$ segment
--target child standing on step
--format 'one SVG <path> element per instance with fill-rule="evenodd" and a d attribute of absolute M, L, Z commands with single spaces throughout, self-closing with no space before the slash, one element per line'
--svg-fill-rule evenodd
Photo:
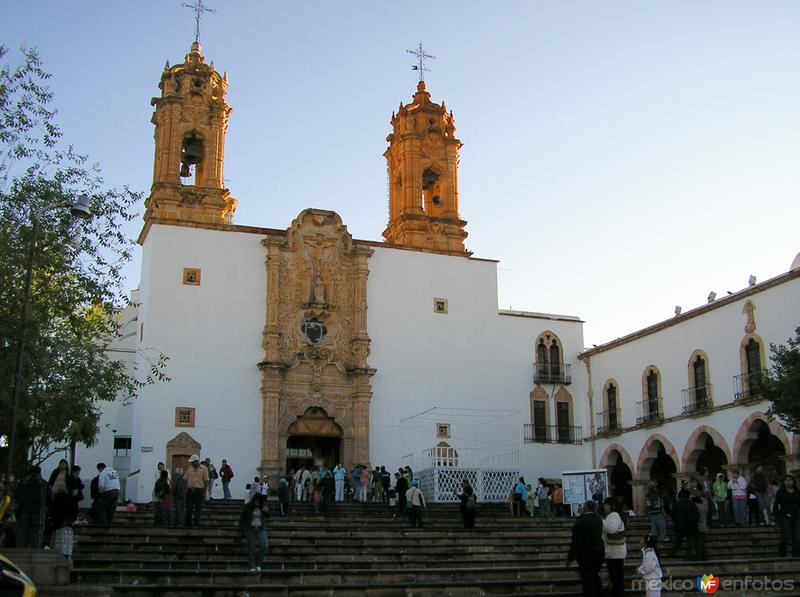
<path fill-rule="evenodd" d="M 650 532 L 643 540 L 642 547 L 643 561 L 637 570 L 638 575 L 642 578 L 645 584 L 645 593 L 646 597 L 661 597 L 662 575 L 662 571 L 660 565 L 660 558 L 658 550 L 658 537 Z"/>

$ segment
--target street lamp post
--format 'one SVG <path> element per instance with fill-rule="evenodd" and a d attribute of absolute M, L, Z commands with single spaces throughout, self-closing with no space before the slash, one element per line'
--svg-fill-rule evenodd
<path fill-rule="evenodd" d="M 48 211 L 61 208 L 69 208 L 72 216 L 79 219 L 87 220 L 92 216 L 89 205 L 89 197 L 85 195 L 80 195 L 75 203 L 62 203 L 48 206 L 36 211 L 31 211 L 31 236 L 27 247 L 26 266 L 21 324 L 16 356 L 13 390 L 10 413 L 10 425 L 7 452 L 6 482 L 10 483 L 12 479 L 15 446 L 16 440 L 17 413 L 19 402 L 23 387 L 23 375 L 27 329 L 30 316 L 30 307 L 31 289 L 37 239 L 39 228 L 39 217 Z"/>

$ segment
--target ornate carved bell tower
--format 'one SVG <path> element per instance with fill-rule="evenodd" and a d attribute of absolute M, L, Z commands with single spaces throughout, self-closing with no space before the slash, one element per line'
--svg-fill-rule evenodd
<path fill-rule="evenodd" d="M 183 63 L 171 67 L 167 62 L 160 81 L 161 96 L 151 99 L 151 105 L 156 107 L 151 121 L 155 126 L 155 146 L 154 175 L 151 193 L 146 202 L 145 227 L 152 221 L 173 222 L 178 221 L 205 224 L 231 224 L 237 203 L 223 183 L 224 147 L 228 119 L 232 110 L 225 100 L 228 83 L 227 73 L 222 76 L 215 71 L 213 63 L 206 65 L 199 43 L 194 42 Z"/>
<path fill-rule="evenodd" d="M 452 112 L 448 112 L 444 104 L 432 103 L 424 81 L 420 81 L 411 104 L 405 106 L 401 103 L 398 112 L 392 115 L 393 132 L 386 137 L 390 145 L 384 154 L 387 159 L 390 188 L 390 206 L 389 223 L 383 235 L 388 243 L 412 248 L 452 254 L 469 255 L 464 246 L 466 221 L 459 219 L 457 173 L 461 143 L 455 136 L 454 118 Z"/>

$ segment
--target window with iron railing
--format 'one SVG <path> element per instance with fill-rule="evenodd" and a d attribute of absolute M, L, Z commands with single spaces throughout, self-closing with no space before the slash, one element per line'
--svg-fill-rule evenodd
<path fill-rule="evenodd" d="M 539 361 L 535 363 L 534 369 L 534 382 L 541 384 L 562 384 L 567 385 L 571 384 L 571 365 L 558 362 L 555 363 L 546 361 L 544 362 Z"/>
<path fill-rule="evenodd" d="M 762 399 L 762 395 L 763 381 L 769 371 L 765 369 L 758 369 L 734 376 L 734 400 L 738 402 L 741 401 L 758 400 Z"/>
<path fill-rule="evenodd" d="M 663 410 L 663 402 L 662 398 L 657 396 L 655 399 L 648 397 L 648 399 L 637 403 L 637 425 L 646 425 L 658 423 L 662 421 L 664 417 Z"/>
<path fill-rule="evenodd" d="M 712 384 L 705 384 L 700 386 L 691 386 L 682 390 L 683 413 L 690 414 L 705 411 L 713 406 L 712 397 Z"/>
<path fill-rule="evenodd" d="M 578 445 L 582 444 L 582 427 L 578 426 L 560 425 L 547 425 L 543 426 L 524 424 L 524 443 L 531 443 L 562 444 L 573 444 Z"/>
<path fill-rule="evenodd" d="M 618 409 L 610 409 L 596 413 L 597 421 L 596 431 L 598 435 L 609 434 L 617 432 L 621 430 L 621 411 Z"/>

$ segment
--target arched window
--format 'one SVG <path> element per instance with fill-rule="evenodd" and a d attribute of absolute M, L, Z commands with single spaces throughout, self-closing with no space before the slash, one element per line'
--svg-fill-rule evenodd
<path fill-rule="evenodd" d="M 697 355 L 693 363 L 693 376 L 695 400 L 695 405 L 699 408 L 705 408 L 707 404 L 708 398 L 706 368 L 706 363 L 701 355 Z"/>
<path fill-rule="evenodd" d="M 547 443 L 552 434 L 550 432 L 550 397 L 546 391 L 540 387 L 536 387 L 530 396 L 531 405 L 532 441 L 535 443 Z"/>
<path fill-rule="evenodd" d="M 440 441 L 435 448 L 436 456 L 436 463 L 437 467 L 446 467 L 451 466 L 453 467 L 458 466 L 458 452 L 445 441 Z"/>
<path fill-rule="evenodd" d="M 760 373 L 761 365 L 761 359 L 760 355 L 761 353 L 760 344 L 752 337 L 748 342 L 745 347 L 747 374 L 750 376 L 756 375 Z"/>
<path fill-rule="evenodd" d="M 561 368 L 560 364 L 561 360 L 560 355 L 560 350 L 558 342 L 555 338 L 550 346 L 550 371 L 552 376 L 556 379 L 560 378 Z"/>
<path fill-rule="evenodd" d="M 558 337 L 549 330 L 540 334 L 535 344 L 535 369 L 534 382 L 538 384 L 560 384 L 569 385 L 571 381 L 571 365 L 564 362 L 564 354 Z"/>
<path fill-rule="evenodd" d="M 541 338 L 537 346 L 537 355 L 536 364 L 537 374 L 540 376 L 546 376 L 548 372 L 548 353 L 547 348 L 545 344 L 545 340 Z"/>
<path fill-rule="evenodd" d="M 648 403 L 653 403 L 657 402 L 658 398 L 658 376 L 656 372 L 651 369 L 647 376 L 647 399 Z"/>
<path fill-rule="evenodd" d="M 615 431 L 619 426 L 617 407 L 617 388 L 613 383 L 609 383 L 607 390 L 607 416 L 608 420 L 607 422 L 609 431 Z"/>
<path fill-rule="evenodd" d="M 751 337 L 745 347 L 747 385 L 750 396 L 757 396 L 761 394 L 761 377 L 762 373 L 761 366 L 761 348 L 759 342 Z"/>
<path fill-rule="evenodd" d="M 637 403 L 637 424 L 647 424 L 660 421 L 663 417 L 663 413 L 661 397 L 661 377 L 657 367 L 652 365 L 645 369 L 642 378 L 642 389 L 643 399 L 641 403 Z"/>
<path fill-rule="evenodd" d="M 573 418 L 572 397 L 565 387 L 561 385 L 555 394 L 556 420 L 556 431 L 558 443 L 569 443 L 578 444 L 582 442 L 582 437 L 579 437 L 579 431 L 574 425 Z"/>

